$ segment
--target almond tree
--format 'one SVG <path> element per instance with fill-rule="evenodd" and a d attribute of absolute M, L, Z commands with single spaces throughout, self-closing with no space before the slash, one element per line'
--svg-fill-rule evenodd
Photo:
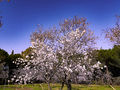
<path fill-rule="evenodd" d="M 44 31 L 40 30 L 36 32 L 34 32 L 31 36 L 31 40 L 33 51 L 34 52 L 32 56 L 34 57 L 30 60 L 26 62 L 25 61 L 27 60 L 16 60 L 15 64 L 17 62 L 20 62 L 24 64 L 22 68 L 18 68 L 18 69 L 15 73 L 15 75 L 13 79 L 13 81 L 15 77 L 16 82 L 22 83 L 26 84 L 29 80 L 31 82 L 33 80 L 38 80 L 48 83 L 48 86 L 49 90 L 51 90 L 50 83 L 53 77 L 54 76 L 58 66 L 58 61 L 56 57 L 55 47 L 54 43 L 55 39 L 55 37 L 53 33 L 56 33 L 53 30 L 49 31 Z M 17 64 L 20 65 L 19 63 Z M 17 75 L 19 76 L 16 76 Z"/>
<path fill-rule="evenodd" d="M 61 65 L 57 71 L 59 80 L 61 80 L 62 84 L 61 90 L 63 88 L 64 84 L 64 82 L 67 86 L 68 90 L 71 90 L 71 83 L 76 77 L 76 80 L 81 81 L 86 80 L 92 76 L 93 69 L 91 63 L 91 58 L 88 58 L 87 53 L 88 55 L 88 51 L 90 52 L 92 50 L 94 43 L 95 38 L 92 31 L 87 27 L 88 23 L 87 23 L 85 18 L 81 18 L 75 17 L 72 19 L 67 19 L 62 23 L 60 25 L 60 34 L 58 42 L 58 48 L 57 53 L 58 53 L 61 60 Z"/>
<path fill-rule="evenodd" d="M 115 26 L 114 26 L 111 28 L 106 29 L 105 32 L 105 38 L 106 38 L 111 42 L 113 43 L 114 47 L 117 46 L 119 46 L 120 44 L 120 23 L 119 19 L 120 21 L 120 16 L 116 16 L 117 21 L 116 22 Z M 110 68 L 106 67 L 106 75 L 109 76 L 111 76 L 108 74 L 110 74 L 109 69 Z M 107 60 L 106 60 L 105 64 L 108 66 L 109 59 Z M 112 77 L 108 78 L 110 79 Z M 115 58 L 114 60 L 116 60 Z M 114 64 L 113 63 L 113 65 L 114 65 Z"/>
<path fill-rule="evenodd" d="M 105 30 L 105 38 L 108 38 L 112 43 L 113 41 L 114 45 L 120 45 L 120 23 L 119 19 L 120 21 L 120 16 L 116 16 L 117 20 L 115 26 L 113 28 L 109 28 Z"/>
<path fill-rule="evenodd" d="M 91 64 L 92 58 L 89 58 L 88 55 L 93 49 L 94 43 L 95 38 L 92 31 L 89 29 L 88 28 L 88 23 L 87 23 L 85 18 L 81 18 L 75 17 L 72 19 L 67 19 L 62 23 L 60 23 L 60 27 L 57 28 L 53 28 L 49 30 L 43 30 L 41 27 L 40 30 L 35 32 L 31 35 L 31 39 L 32 47 L 34 51 L 33 59 L 26 62 L 25 63 L 23 66 L 23 68 L 19 68 L 17 72 L 19 73 L 17 77 L 16 74 L 13 79 L 25 84 L 29 81 L 34 80 L 39 80 L 48 83 L 48 86 L 49 90 L 51 90 L 50 83 L 53 80 L 57 82 L 58 81 L 62 83 L 61 90 L 66 83 L 68 90 L 71 90 L 71 82 L 77 82 L 86 81 L 90 81 L 92 77 L 93 72 L 96 67 L 92 66 L 95 64 Z M 17 60 L 17 62 L 22 61 L 22 62 L 27 60 Z M 99 64 L 97 68 L 99 69 Z"/>

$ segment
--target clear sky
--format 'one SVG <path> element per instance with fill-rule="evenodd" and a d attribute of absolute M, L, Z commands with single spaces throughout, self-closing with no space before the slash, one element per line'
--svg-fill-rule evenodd
<path fill-rule="evenodd" d="M 4 16 L 3 17 L 2 19 L 3 23 L 3 27 L 1 28 L 0 29 L 0 47 L 10 53 L 12 51 L 10 50 L 15 50 L 15 53 L 19 53 L 24 50 L 30 46 L 31 46 L 30 41 L 30 34 L 36 30 L 37 24 L 42 24 L 45 29 L 54 25 L 58 25 L 58 23 L 66 18 L 72 18 L 73 16 L 86 17 L 88 22 L 90 23 L 90 29 L 94 31 L 96 36 L 100 37 L 99 38 L 99 40 L 97 40 L 97 45 L 95 45 L 99 48 L 101 47 L 105 49 L 112 47 L 112 45 L 105 40 L 103 35 L 100 34 L 102 34 L 102 30 L 108 28 L 106 27 L 111 27 L 115 24 L 116 20 L 115 15 L 120 15 L 120 0 L 12 0 L 9 3 L 4 0 L 3 2 L 0 2 L 0 15 Z"/>

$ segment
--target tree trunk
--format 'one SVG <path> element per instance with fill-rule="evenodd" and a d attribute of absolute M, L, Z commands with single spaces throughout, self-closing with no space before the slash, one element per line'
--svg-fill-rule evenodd
<path fill-rule="evenodd" d="M 49 82 L 48 83 L 48 90 L 52 90 L 52 89 Z"/>
<path fill-rule="evenodd" d="M 64 84 L 64 82 L 62 82 L 62 86 L 61 86 L 60 90 L 63 90 Z"/>
<path fill-rule="evenodd" d="M 71 84 L 67 84 L 67 90 L 72 90 Z"/>
<path fill-rule="evenodd" d="M 67 83 L 66 82 L 67 88 L 67 90 L 72 90 L 71 83 L 71 81 L 69 79 Z"/>

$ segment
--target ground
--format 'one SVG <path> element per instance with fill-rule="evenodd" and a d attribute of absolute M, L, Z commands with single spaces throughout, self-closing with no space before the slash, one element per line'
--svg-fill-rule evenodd
<path fill-rule="evenodd" d="M 0 90 L 48 90 L 48 88 L 47 84 L 31 84 L 27 85 L 0 85 Z M 104 85 L 85 85 L 73 84 L 72 86 L 72 90 L 120 90 L 120 86 L 116 86 Z M 51 84 L 52 88 L 52 90 L 59 90 L 60 88 L 60 84 Z M 63 90 L 67 90 L 66 85 Z"/>

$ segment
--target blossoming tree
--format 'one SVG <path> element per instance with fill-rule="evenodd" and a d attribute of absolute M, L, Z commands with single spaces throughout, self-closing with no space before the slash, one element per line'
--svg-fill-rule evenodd
<path fill-rule="evenodd" d="M 57 53 L 58 51 L 61 60 L 61 64 L 59 68 L 57 74 L 58 72 L 57 76 L 62 83 L 62 85 L 61 89 L 63 88 L 64 84 L 64 82 L 67 86 L 68 90 L 71 90 L 71 82 L 78 82 L 90 80 L 91 77 L 92 79 L 92 74 L 94 70 L 94 68 L 91 63 L 92 59 L 91 61 L 92 58 L 89 58 L 88 55 L 91 50 L 94 50 L 92 49 L 93 47 L 95 38 L 93 34 L 94 33 L 90 31 L 87 26 L 86 20 L 87 19 L 83 18 L 74 17 L 73 19 L 69 19 L 65 20 L 61 25 L 60 23 L 61 28 L 60 33 L 60 37 L 58 41 L 58 44 L 59 42 Z"/>
<path fill-rule="evenodd" d="M 91 64 L 92 58 L 89 58 L 88 55 L 93 49 L 94 42 L 95 38 L 93 34 L 89 28 L 88 30 L 88 23 L 87 23 L 85 18 L 81 18 L 75 17 L 72 19 L 68 19 L 66 20 L 62 23 L 60 23 L 60 27 L 58 29 L 54 28 L 50 30 L 46 31 L 42 29 L 38 30 L 40 31 L 35 32 L 31 35 L 31 39 L 32 47 L 34 51 L 33 55 L 34 57 L 33 59 L 26 62 L 25 63 L 23 68 L 18 69 L 18 76 L 15 75 L 13 79 L 17 80 L 17 82 L 25 83 L 25 85 L 28 81 L 35 80 L 39 80 L 48 83 L 48 86 L 49 90 L 51 90 L 50 83 L 53 80 L 57 82 L 58 81 L 62 83 L 61 90 L 66 83 L 68 90 L 71 90 L 71 82 L 76 83 L 83 81 L 90 81 L 92 77 L 94 69 L 94 64 Z M 18 61 L 16 62 L 22 61 L 20 60 L 16 60 Z M 26 60 L 22 60 L 23 61 L 25 61 Z"/>

